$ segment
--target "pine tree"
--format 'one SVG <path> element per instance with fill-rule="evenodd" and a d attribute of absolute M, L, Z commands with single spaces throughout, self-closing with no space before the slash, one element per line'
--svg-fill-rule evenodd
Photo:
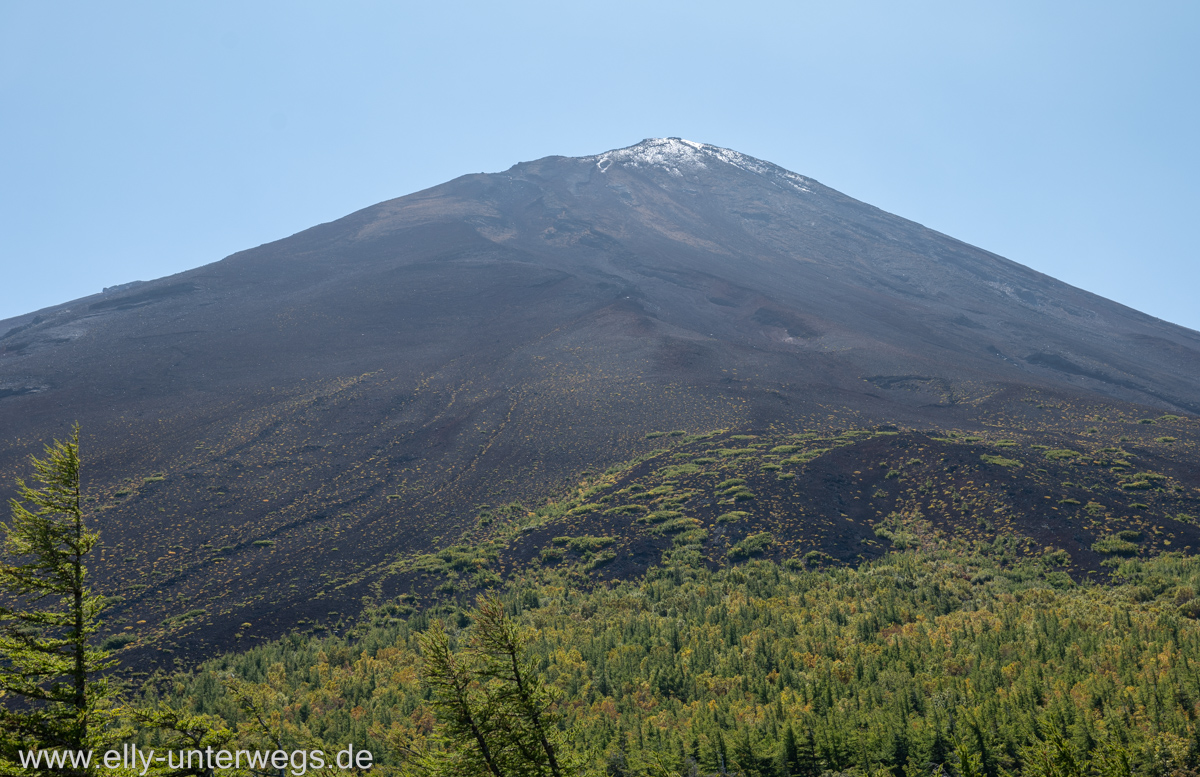
<path fill-rule="evenodd" d="M 785 732 L 781 748 L 781 773 L 786 777 L 801 777 L 801 771 L 799 747 L 793 727 L 789 724 Z"/>
<path fill-rule="evenodd" d="M 0 704 L 0 729 L 7 735 L 0 745 L 0 771 L 14 772 L 18 750 L 63 748 L 83 751 L 98 745 L 103 734 L 103 703 L 110 694 L 109 684 L 98 673 L 113 665 L 108 652 L 91 647 L 105 600 L 89 588 L 85 560 L 100 538 L 85 525 L 80 481 L 79 428 L 76 424 L 68 441 L 46 446 L 45 458 L 31 457 L 36 489 L 17 479 L 17 497 L 10 501 L 11 517 L 8 525 L 0 525 L 0 590 L 6 597 L 0 605 Z"/>
<path fill-rule="evenodd" d="M 742 729 L 734 743 L 733 758 L 740 774 L 750 777 L 772 777 L 774 770 L 771 758 L 756 753 L 748 729 Z"/>
<path fill-rule="evenodd" d="M 577 771 L 578 763 L 563 760 L 571 751 L 569 737 L 554 706 L 554 693 L 527 655 L 525 630 L 508 617 L 500 600 L 493 597 L 482 600 L 473 614 L 474 632 L 464 650 L 457 651 L 441 623 L 435 623 L 419 638 L 424 664 L 424 679 L 433 696 L 431 704 L 440 719 L 436 737 L 441 747 L 423 753 L 411 763 L 418 773 L 438 776 L 535 777 L 564 777 Z"/>
<path fill-rule="evenodd" d="M 557 777 L 563 777 L 567 773 L 560 761 L 564 752 L 566 741 L 553 705 L 555 695 L 526 655 L 526 636 L 523 629 L 508 617 L 500 600 L 489 596 L 480 603 L 475 613 L 476 633 L 472 648 L 480 658 L 479 669 L 481 679 L 485 681 L 492 703 L 498 706 L 510 741 L 526 766 Z"/>
<path fill-rule="evenodd" d="M 806 728 L 803 739 L 797 737 L 793 727 L 790 723 L 785 731 L 781 747 L 780 758 L 781 766 L 780 773 L 786 777 L 817 777 L 822 772 L 815 751 L 815 744 L 811 729 Z"/>
<path fill-rule="evenodd" d="M 423 663 L 423 681 L 432 694 L 430 705 L 439 719 L 434 739 L 442 746 L 421 754 L 412 764 L 418 774 L 508 777 L 503 762 L 503 754 L 497 750 L 502 747 L 493 709 L 483 695 L 470 663 L 457 654 L 448 635 L 440 622 L 435 621 L 419 638 Z"/>

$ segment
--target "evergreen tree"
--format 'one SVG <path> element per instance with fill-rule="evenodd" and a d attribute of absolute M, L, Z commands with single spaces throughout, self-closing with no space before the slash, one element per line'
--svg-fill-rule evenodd
<path fill-rule="evenodd" d="M 435 621 L 419 638 L 423 663 L 423 679 L 432 696 L 430 704 L 439 721 L 435 739 L 441 747 L 421 754 L 412 764 L 419 773 L 433 775 L 489 775 L 493 777 L 508 777 L 503 767 L 493 709 L 485 700 L 470 665 L 454 651 L 451 640 L 440 622 Z"/>
<path fill-rule="evenodd" d="M 775 774 L 771 757 L 762 756 L 756 753 L 748 729 L 742 729 L 739 737 L 735 740 L 733 752 L 733 759 L 738 769 L 739 774 L 749 777 L 771 777 Z"/>
<path fill-rule="evenodd" d="M 527 655 L 525 631 L 506 615 L 502 602 L 494 596 L 482 600 L 474 614 L 476 632 L 472 647 L 479 659 L 479 676 L 485 683 L 492 704 L 498 708 L 506 736 L 520 756 L 526 767 L 533 766 L 536 774 L 542 772 L 558 777 L 564 777 L 566 771 L 560 761 L 564 750 L 565 738 L 553 705 L 555 695 Z"/>
<path fill-rule="evenodd" d="M 97 674 L 113 664 L 108 652 L 90 647 L 105 600 L 88 587 L 85 560 L 100 538 L 85 525 L 80 481 L 79 428 L 76 424 L 69 439 L 46 447 L 45 458 L 31 457 L 36 488 L 17 479 L 17 497 L 10 501 L 10 523 L 0 526 L 0 591 L 7 596 L 0 605 L 0 722 L 4 737 L 0 742 L 0 771 L 14 773 L 19 750 L 63 748 L 82 751 L 98 746 L 103 735 L 103 703 L 110 694 L 109 685 Z"/>
<path fill-rule="evenodd" d="M 455 652 L 450 637 L 439 622 L 434 624 L 419 638 L 424 662 L 424 678 L 433 696 L 431 704 L 439 716 L 438 738 L 442 747 L 423 753 L 412 765 L 421 773 L 438 776 L 487 775 L 491 777 L 564 777 L 575 772 L 577 764 L 563 761 L 563 755 L 570 752 L 568 736 L 560 725 L 560 714 L 554 709 L 554 695 L 527 654 L 525 631 L 507 615 L 499 598 L 485 598 L 472 614 L 476 627 L 465 650 Z"/>
<path fill-rule="evenodd" d="M 780 750 L 780 766 L 779 773 L 785 777 L 819 777 L 822 771 L 816 752 L 815 743 L 811 729 L 805 728 L 803 737 L 797 737 L 793 726 L 790 723 L 785 731 Z"/>
<path fill-rule="evenodd" d="M 822 767 L 816 752 L 815 740 L 811 729 L 806 727 L 803 738 L 799 741 L 799 769 L 798 776 L 803 777 L 818 777 L 822 772 Z"/>
<path fill-rule="evenodd" d="M 785 777 L 801 777 L 801 771 L 799 747 L 793 727 L 789 724 L 784 734 L 781 749 L 781 774 Z"/>

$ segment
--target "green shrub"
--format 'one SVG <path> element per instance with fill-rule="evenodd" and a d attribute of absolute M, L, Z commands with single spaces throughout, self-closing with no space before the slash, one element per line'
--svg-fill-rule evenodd
<path fill-rule="evenodd" d="M 578 553 L 593 552 L 609 546 L 616 542 L 616 538 L 609 536 L 595 536 L 586 535 L 576 537 L 562 536 L 556 537 L 551 541 L 556 545 L 565 545 L 567 549 Z"/>
<path fill-rule="evenodd" d="M 665 534 L 678 532 L 699 527 L 699 521 L 691 517 L 679 517 L 668 521 L 654 528 L 654 532 L 660 534 Z"/>
<path fill-rule="evenodd" d="M 658 523 L 679 517 L 683 514 L 679 511 L 667 510 L 659 510 L 651 513 L 638 519 L 639 522 L 646 523 Z"/>
<path fill-rule="evenodd" d="M 497 586 L 503 582 L 500 576 L 492 570 L 485 568 L 479 568 L 472 578 L 472 582 L 475 587 L 482 588 L 489 588 Z"/>
<path fill-rule="evenodd" d="M 609 515 L 620 515 L 647 512 L 649 508 L 644 505 L 634 504 L 629 505 L 623 505 L 606 509 L 602 514 Z"/>
<path fill-rule="evenodd" d="M 163 624 L 169 624 L 190 620 L 206 614 L 206 610 L 202 608 L 190 610 L 184 613 L 169 617 L 163 620 Z"/>
<path fill-rule="evenodd" d="M 774 543 L 773 535 L 768 532 L 760 532 L 748 536 L 737 543 L 726 553 L 731 560 L 740 560 L 755 555 L 760 554 Z"/>
<path fill-rule="evenodd" d="M 130 633 L 120 633 L 109 636 L 101 644 L 101 649 L 113 651 L 120 649 L 136 640 L 136 636 Z"/>
<path fill-rule="evenodd" d="M 1022 463 L 1016 460 L 996 455 L 983 454 L 980 457 L 983 462 L 1004 467 L 1022 467 Z"/>
<path fill-rule="evenodd" d="M 616 559 L 616 553 L 608 549 L 597 554 L 583 566 L 585 570 L 592 570 L 604 565 Z"/>
<path fill-rule="evenodd" d="M 1125 556 L 1125 557 L 1137 555 L 1139 551 L 1139 544 L 1125 540 L 1115 535 L 1111 535 L 1099 539 L 1091 546 L 1093 551 L 1108 555 Z"/>
<path fill-rule="evenodd" d="M 744 511 L 730 511 L 722 514 L 717 517 L 717 523 L 721 524 L 735 522 L 747 517 L 751 514 Z"/>

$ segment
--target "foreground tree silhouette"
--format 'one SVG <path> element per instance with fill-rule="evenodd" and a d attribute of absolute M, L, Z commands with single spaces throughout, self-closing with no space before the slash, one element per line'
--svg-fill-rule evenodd
<path fill-rule="evenodd" d="M 104 600 L 88 588 L 85 558 L 98 542 L 98 534 L 85 526 L 80 482 L 79 429 L 76 424 L 68 441 L 46 446 L 45 458 L 32 457 L 34 488 L 17 479 L 17 497 L 10 501 L 11 517 L 7 525 L 0 524 L 0 595 L 0 732 L 0 773 L 32 773 L 17 766 L 18 750 L 62 748 L 81 751 L 99 745 L 103 702 L 109 695 L 109 684 L 97 674 L 113 664 L 108 652 L 90 647 Z"/>
<path fill-rule="evenodd" d="M 451 777 L 564 777 L 579 774 L 578 764 L 562 762 L 569 751 L 567 733 L 562 730 L 561 719 L 554 707 L 554 694 L 526 654 L 526 631 L 505 613 L 502 602 L 496 596 L 483 599 L 472 615 L 474 631 L 464 647 L 456 652 L 451 637 L 437 621 L 419 638 L 424 666 L 424 680 L 433 697 L 431 704 L 439 719 L 434 739 L 437 746 L 420 754 L 410 765 L 419 774 Z"/>

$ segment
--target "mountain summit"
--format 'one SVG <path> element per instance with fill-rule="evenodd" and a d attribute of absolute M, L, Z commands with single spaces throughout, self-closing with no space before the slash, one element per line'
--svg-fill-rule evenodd
<path fill-rule="evenodd" d="M 1041 400 L 1136 414 L 1138 406 L 1185 414 L 1200 413 L 1200 334 L 1139 313 L 868 205 L 771 163 L 714 146 L 669 137 L 583 158 L 547 157 L 492 174 L 467 175 L 172 277 L 126 286 L 0 323 L 0 474 L 9 485 L 31 452 L 78 420 L 107 550 L 99 577 L 149 613 L 173 599 L 213 601 L 206 640 L 245 620 L 270 622 L 353 607 L 381 585 L 398 553 L 443 546 L 474 521 L 478 506 L 522 499 L 529 505 L 580 474 L 649 451 L 647 435 L 670 430 L 803 429 L 816 424 L 965 430 L 994 426 Z"/>

